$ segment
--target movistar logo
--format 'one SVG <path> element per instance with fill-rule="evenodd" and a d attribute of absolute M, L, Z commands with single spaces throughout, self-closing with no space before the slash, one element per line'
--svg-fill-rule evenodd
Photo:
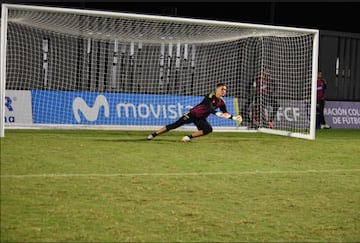
<path fill-rule="evenodd" d="M 5 97 L 5 106 L 8 110 L 9 111 L 14 111 L 13 107 L 12 106 L 12 99 L 10 97 L 6 96 Z"/>
<path fill-rule="evenodd" d="M 103 106 L 104 108 L 104 113 L 105 117 L 109 117 L 109 113 L 110 113 L 109 109 L 109 105 L 107 100 L 105 96 L 101 95 L 98 95 L 95 100 L 93 107 L 89 107 L 85 101 L 81 98 L 80 97 L 76 97 L 73 102 L 73 113 L 76 120 L 79 124 L 81 122 L 80 113 L 81 112 L 88 122 L 89 121 L 96 121 L 98 117 L 99 111 Z"/>

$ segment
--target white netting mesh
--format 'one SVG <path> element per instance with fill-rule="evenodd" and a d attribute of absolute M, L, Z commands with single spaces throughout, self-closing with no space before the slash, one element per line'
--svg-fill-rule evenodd
<path fill-rule="evenodd" d="M 198 102 L 220 82 L 226 82 L 228 87 L 227 102 L 231 113 L 241 113 L 244 118 L 243 125 L 249 127 L 269 127 L 268 121 L 272 120 L 274 129 L 305 134 L 309 134 L 309 121 L 312 77 L 313 33 L 283 30 L 231 23 L 123 14 L 91 12 L 58 11 L 10 9 L 8 20 L 7 65 L 6 90 L 30 90 L 32 94 L 32 103 L 33 123 L 38 124 L 71 124 L 141 126 L 159 126 L 172 121 Z M 237 127 L 233 122 L 211 117 L 211 124 L 220 127 Z M 263 78 L 255 82 L 262 72 L 266 72 L 270 82 Z"/>
<path fill-rule="evenodd" d="M 156 16 L 152 16 L 125 14 L 121 16 L 112 14 L 97 16 L 87 14 L 85 10 L 83 14 L 68 12 L 70 13 L 58 12 L 50 12 L 18 10 L 12 13 L 10 18 L 12 22 L 41 29 L 78 37 L 80 36 L 85 38 L 89 37 L 100 40 L 109 40 L 118 39 L 125 42 L 130 42 L 134 40 L 140 40 L 147 43 L 171 42 L 190 43 L 220 42 L 223 41 L 236 40 L 240 38 L 269 35 L 274 36 L 297 36 L 305 34 L 300 32 L 283 31 L 267 29 L 253 26 L 241 27 L 235 24 L 211 21 L 195 21 L 187 19 L 173 18 L 163 18 Z"/>

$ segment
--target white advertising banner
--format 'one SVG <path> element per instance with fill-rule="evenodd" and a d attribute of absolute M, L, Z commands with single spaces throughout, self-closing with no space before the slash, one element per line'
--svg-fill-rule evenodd
<path fill-rule="evenodd" d="M 18 90 L 6 90 L 5 95 L 5 126 L 18 125 L 28 125 L 33 123 L 32 114 L 31 91 Z"/>
<path fill-rule="evenodd" d="M 360 102 L 355 102 L 335 101 L 326 101 L 325 103 L 324 114 L 326 123 L 330 125 L 333 128 L 353 128 L 360 129 Z"/>

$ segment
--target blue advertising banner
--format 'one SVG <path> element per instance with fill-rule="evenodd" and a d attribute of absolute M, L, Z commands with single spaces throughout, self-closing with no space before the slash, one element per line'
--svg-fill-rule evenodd
<path fill-rule="evenodd" d="M 201 102 L 203 96 L 187 96 L 165 95 L 138 94 L 116 93 L 105 92 L 103 93 L 93 92 L 51 91 L 33 90 L 32 93 L 32 106 L 34 123 L 43 124 L 87 124 L 110 125 L 139 125 L 162 126 L 173 122 L 187 111 L 193 106 Z M 226 119 L 221 119 L 210 114 L 209 121 L 213 126 L 235 126 L 234 121 Z M 229 113 L 235 114 L 234 98 L 225 98 Z"/>

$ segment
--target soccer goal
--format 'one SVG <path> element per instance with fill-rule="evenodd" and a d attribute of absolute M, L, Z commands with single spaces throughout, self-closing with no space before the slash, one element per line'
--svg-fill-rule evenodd
<path fill-rule="evenodd" d="M 200 102 L 204 95 L 214 90 L 217 83 L 223 82 L 227 84 L 228 91 L 225 99 L 229 112 L 242 115 L 244 121 L 240 126 L 233 121 L 210 116 L 209 121 L 216 131 L 257 131 L 310 139 L 315 139 L 316 93 L 316 82 L 318 47 L 318 30 L 299 28 L 249 24 L 230 22 L 136 14 L 24 5 L 3 4 L 1 24 L 1 137 L 7 128 L 62 128 L 79 129 L 84 128 L 107 129 L 154 129 L 174 121 L 190 108 Z M 184 128 L 195 129 L 191 126 Z"/>

